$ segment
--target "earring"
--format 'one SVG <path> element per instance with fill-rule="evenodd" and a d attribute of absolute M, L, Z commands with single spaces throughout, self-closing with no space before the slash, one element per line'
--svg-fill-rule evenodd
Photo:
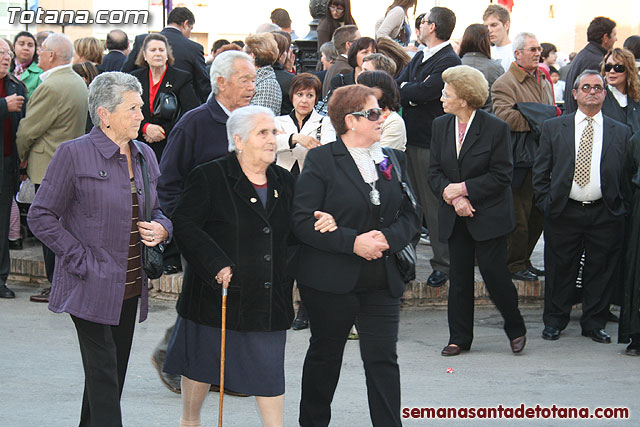
<path fill-rule="evenodd" d="M 352 132 L 353 131 L 357 130 L 355 128 L 351 128 Z"/>
<path fill-rule="evenodd" d="M 110 128 L 110 124 L 109 126 L 107 123 L 106 128 Z"/>

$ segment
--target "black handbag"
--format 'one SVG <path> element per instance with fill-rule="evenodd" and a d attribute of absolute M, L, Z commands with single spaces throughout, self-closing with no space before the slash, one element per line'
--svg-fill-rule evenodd
<path fill-rule="evenodd" d="M 174 122 L 180 114 L 181 108 L 176 94 L 172 92 L 159 92 L 155 97 L 152 116 L 156 119 L 169 122 Z"/>
<path fill-rule="evenodd" d="M 164 268 L 163 254 L 164 250 L 164 245 L 161 243 L 155 246 L 150 247 L 143 244 L 142 249 L 142 266 L 147 275 L 150 279 L 157 279 L 163 274 Z M 148 172 L 145 159 L 142 153 L 142 149 L 138 142 L 134 141 L 140 154 L 140 158 L 143 180 L 145 204 L 145 221 L 150 222 L 151 220 L 150 193 Z"/>
<path fill-rule="evenodd" d="M 419 233 L 417 233 L 415 238 L 410 242 L 401 250 L 395 253 L 396 263 L 404 284 L 416 279 L 416 269 L 417 257 L 416 248 L 419 237 Z M 403 194 L 411 203 L 414 210 L 418 210 L 419 206 L 413 193 L 410 187 L 406 182 L 402 180 L 402 170 L 393 150 L 385 148 L 383 150 L 391 159 L 393 165 L 395 166 L 398 179 L 402 188 Z M 400 212 L 399 208 L 394 219 L 399 218 Z"/>

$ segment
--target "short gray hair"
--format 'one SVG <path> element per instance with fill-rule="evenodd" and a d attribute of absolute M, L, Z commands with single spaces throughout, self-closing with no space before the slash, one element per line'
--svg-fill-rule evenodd
<path fill-rule="evenodd" d="M 250 133 L 255 127 L 255 118 L 262 115 L 265 115 L 275 120 L 275 116 L 272 110 L 268 108 L 259 106 L 245 106 L 237 109 L 233 111 L 227 120 L 226 125 L 228 141 L 228 152 L 235 152 L 236 148 L 234 140 L 234 135 L 238 135 L 244 142 L 248 138 Z"/>
<path fill-rule="evenodd" d="M 523 50 L 526 44 L 526 39 L 529 38 L 537 40 L 537 38 L 534 33 L 526 32 L 521 32 L 514 38 L 513 45 L 513 53 L 517 50 Z"/>
<path fill-rule="evenodd" d="M 574 81 L 573 85 L 573 89 L 577 90 L 578 89 L 580 80 L 585 76 L 590 75 L 595 75 L 599 76 L 602 81 L 604 86 L 604 79 L 602 76 L 599 71 L 587 69 L 582 72 L 578 75 Z"/>
<path fill-rule="evenodd" d="M 47 45 L 47 49 L 53 51 L 57 57 L 61 59 L 65 63 L 69 63 L 73 60 L 74 50 L 73 43 L 67 35 L 58 33 L 51 33 L 45 40 Z"/>
<path fill-rule="evenodd" d="M 213 94 L 217 95 L 219 92 L 219 88 L 217 84 L 217 77 L 223 77 L 226 81 L 235 73 L 234 65 L 235 61 L 241 59 L 247 61 L 253 65 L 253 59 L 246 53 L 239 51 L 225 51 L 216 56 L 211 66 L 210 75 L 210 80 Z"/>
<path fill-rule="evenodd" d="M 89 86 L 89 95 L 88 104 L 91 120 L 94 126 L 99 126 L 101 122 L 97 112 L 99 107 L 103 107 L 112 113 L 123 101 L 123 95 L 127 92 L 135 92 L 142 95 L 142 87 L 137 78 L 129 74 L 118 72 L 106 72 L 99 75 L 93 80 Z"/>

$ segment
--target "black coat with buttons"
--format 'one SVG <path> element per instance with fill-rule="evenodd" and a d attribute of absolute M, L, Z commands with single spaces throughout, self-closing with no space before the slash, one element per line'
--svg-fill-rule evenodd
<path fill-rule="evenodd" d="M 177 305 L 179 315 L 200 324 L 221 327 L 221 287 L 214 278 L 222 268 L 230 266 L 233 274 L 228 291 L 226 328 L 238 331 L 272 331 L 289 329 L 293 319 L 292 292 L 292 280 L 287 274 L 287 261 L 292 252 L 290 222 L 294 180 L 288 171 L 274 164 L 270 165 L 266 171 L 268 183 L 266 209 L 262 204 L 253 186 L 241 169 L 235 153 L 199 166 L 190 173 L 172 219 L 174 226 L 174 238 L 187 261 L 182 290 Z"/>

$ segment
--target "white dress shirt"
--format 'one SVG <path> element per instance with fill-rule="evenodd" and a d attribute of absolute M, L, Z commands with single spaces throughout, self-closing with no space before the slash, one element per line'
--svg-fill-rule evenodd
<path fill-rule="evenodd" d="M 425 62 L 432 57 L 438 52 L 447 46 L 450 45 L 450 41 L 446 41 L 432 47 L 426 47 L 423 51 L 423 55 L 424 55 L 422 60 L 423 64 Z"/>
<path fill-rule="evenodd" d="M 614 97 L 617 101 L 620 107 L 625 108 L 628 104 L 628 102 L 627 95 L 622 93 L 616 88 L 610 85 L 609 84 L 607 90 L 611 92 Z"/>
<path fill-rule="evenodd" d="M 600 174 L 600 168 L 603 137 L 603 117 L 602 112 L 598 112 L 594 117 L 593 124 L 594 132 L 591 162 L 590 181 L 586 186 L 580 187 L 573 179 L 569 197 L 571 199 L 582 202 L 591 201 L 595 201 L 602 198 Z M 575 114 L 575 134 L 574 138 L 575 150 L 574 166 L 577 162 L 577 158 L 582 134 L 587 124 L 587 117 L 583 112 L 578 109 Z"/>

